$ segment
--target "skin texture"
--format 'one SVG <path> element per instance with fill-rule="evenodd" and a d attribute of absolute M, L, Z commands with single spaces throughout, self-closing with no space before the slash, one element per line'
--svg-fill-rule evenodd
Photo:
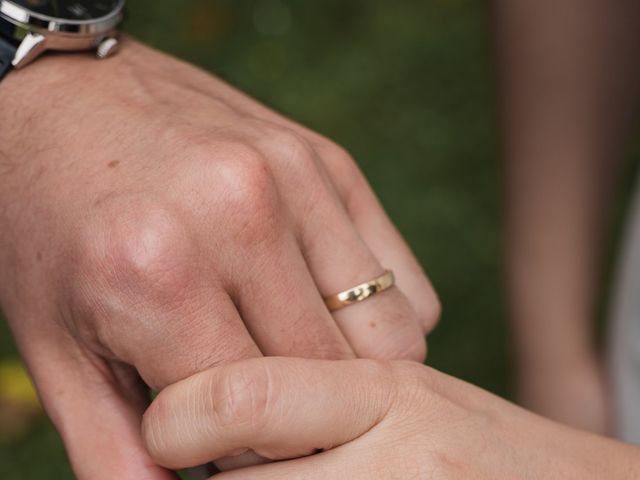
<path fill-rule="evenodd" d="M 286 461 L 241 469 L 215 476 L 218 480 L 333 479 L 428 479 L 432 480 L 457 479 L 527 480 L 540 479 L 635 479 L 640 473 L 640 449 L 557 424 L 530 413 L 478 388 L 416 363 L 364 360 L 336 361 L 281 358 L 263 358 L 248 360 L 203 372 L 169 387 L 159 395 L 144 416 L 143 431 L 147 448 L 156 462 L 171 467 L 188 466 L 250 450 L 268 458 Z"/>
<path fill-rule="evenodd" d="M 492 5 L 501 87 L 506 183 L 506 219 L 507 273 L 519 397 L 525 406 L 559 421 L 600 433 L 610 432 L 612 422 L 603 363 L 595 342 L 595 321 L 601 284 L 603 243 L 609 222 L 609 212 L 626 139 L 635 107 L 640 76 L 636 45 L 640 42 L 640 3 L 633 0 L 606 2 L 595 0 L 526 0 L 522 1 L 494 0 Z"/>
<path fill-rule="evenodd" d="M 47 56 L 23 70 L 11 73 L 0 86 L 0 100 L 4 113 L 0 126 L 0 301 L 47 411 L 64 439 L 76 475 L 81 479 L 174 479 L 172 473 L 155 466 L 142 447 L 139 430 L 141 416 L 148 402 L 148 385 L 157 390 L 207 368 L 245 358 L 271 355 L 343 359 L 357 356 L 422 360 L 425 354 L 424 334 L 435 326 L 440 307 L 428 280 L 384 212 L 352 159 L 337 145 L 281 117 L 204 72 L 127 39 L 119 56 L 102 62 L 85 55 Z M 378 276 L 387 268 L 395 270 L 399 286 L 331 316 L 321 298 Z"/>

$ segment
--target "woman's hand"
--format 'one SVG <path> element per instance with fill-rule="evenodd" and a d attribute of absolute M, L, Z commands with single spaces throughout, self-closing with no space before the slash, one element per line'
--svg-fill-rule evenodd
<path fill-rule="evenodd" d="M 426 277 L 382 209 L 357 166 L 338 146 L 274 113 L 206 73 L 128 39 L 117 56 L 100 62 L 86 55 L 48 55 L 26 69 L 12 72 L 0 87 L 0 301 L 45 406 L 65 441 L 76 475 L 82 479 L 167 478 L 168 473 L 156 469 L 144 451 L 139 434 L 140 418 L 149 400 L 145 384 L 158 389 L 215 365 L 263 354 L 320 358 L 368 357 L 422 359 L 426 351 L 423 336 L 437 321 L 438 303 Z M 400 286 L 330 315 L 322 298 L 379 276 L 387 268 L 395 271 Z"/>
<path fill-rule="evenodd" d="M 347 480 L 396 479 L 577 479 L 638 479 L 640 474 L 640 449 L 558 425 L 528 412 L 473 386 L 423 366 L 407 362 L 386 363 L 367 360 L 335 361 L 265 358 L 248 360 L 203 372 L 167 388 L 156 399 L 145 415 L 143 426 L 144 439 L 153 459 L 166 467 L 182 468 L 251 450 L 267 458 L 286 461 L 250 467 L 220 474 L 220 480 L 343 479 Z"/>

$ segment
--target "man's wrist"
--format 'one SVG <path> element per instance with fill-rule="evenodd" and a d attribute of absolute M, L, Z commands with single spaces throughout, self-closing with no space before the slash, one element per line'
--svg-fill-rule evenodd
<path fill-rule="evenodd" d="M 20 153 L 16 151 L 16 145 L 23 141 L 25 135 L 29 135 L 29 142 L 36 140 L 35 136 L 45 134 L 41 131 L 35 132 L 29 131 L 28 119 L 32 118 L 40 112 L 50 109 L 64 96 L 66 88 L 78 73 L 77 62 L 73 55 L 63 55 L 53 54 L 44 56 L 32 64 L 22 69 L 13 69 L 0 83 L 0 105 L 5 113 L 0 119 L 0 141 L 2 145 L 1 150 L 5 157 Z"/>
<path fill-rule="evenodd" d="M 98 72 L 101 77 L 108 74 L 117 67 L 128 54 L 130 50 L 136 50 L 138 44 L 122 34 L 119 41 L 122 51 L 112 57 L 105 59 L 98 59 L 88 51 L 70 52 L 47 52 L 36 60 L 23 68 L 12 70 L 0 83 L 0 105 L 12 104 L 29 110 L 31 105 L 38 109 L 46 107 L 49 101 L 55 102 L 65 90 L 72 94 L 74 85 L 89 79 Z M 52 91 L 52 86 L 57 89 Z M 44 107 L 41 106 L 44 101 Z"/>
<path fill-rule="evenodd" d="M 100 60 L 87 52 L 60 53 L 56 52 L 48 52 L 24 68 L 12 70 L 0 83 L 0 104 L 5 114 L 0 116 L 0 158 L 5 168 L 0 168 L 0 175 L 14 169 L 8 167 L 15 162 L 24 163 L 30 158 L 29 149 L 37 149 L 40 142 L 47 144 L 47 123 L 56 122 L 68 124 L 70 134 L 75 130 L 74 124 L 91 112 L 81 110 L 85 98 L 110 97 L 109 88 L 117 89 L 118 82 L 107 80 L 110 75 L 116 76 L 130 48 L 135 48 L 135 42 L 122 38 L 123 51 L 111 58 Z M 38 118 L 46 118 L 43 125 L 33 126 Z M 5 183 L 1 177 L 0 183 Z"/>

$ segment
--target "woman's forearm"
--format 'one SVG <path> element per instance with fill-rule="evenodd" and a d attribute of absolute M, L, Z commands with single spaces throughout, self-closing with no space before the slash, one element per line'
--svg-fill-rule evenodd
<path fill-rule="evenodd" d="M 493 14 L 501 85 L 507 203 L 507 268 L 514 339 L 521 372 L 547 377 L 555 371 L 575 365 L 595 365 L 593 322 L 598 297 L 602 245 L 608 221 L 608 211 L 633 110 L 638 74 L 635 47 L 640 39 L 640 4 L 634 1 L 604 2 L 593 0 L 527 0 L 523 1 L 493 0 Z M 598 425 L 579 425 L 599 429 Z"/>

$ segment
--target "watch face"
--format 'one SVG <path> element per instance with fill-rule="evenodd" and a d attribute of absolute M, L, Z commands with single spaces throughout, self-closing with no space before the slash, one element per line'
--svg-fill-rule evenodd
<path fill-rule="evenodd" d="M 97 19 L 109 15 L 120 7 L 122 0 L 9 0 L 12 2 L 38 15 L 55 18 L 74 21 L 84 21 Z"/>

